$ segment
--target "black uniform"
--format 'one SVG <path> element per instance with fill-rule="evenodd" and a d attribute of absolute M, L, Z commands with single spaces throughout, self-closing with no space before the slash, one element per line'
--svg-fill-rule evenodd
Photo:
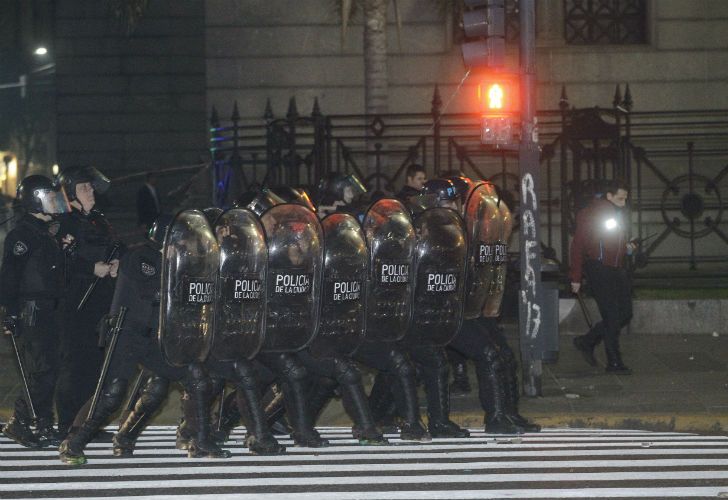
<path fill-rule="evenodd" d="M 60 448 L 62 460 L 74 464 L 84 464 L 83 449 L 93 435 L 121 405 L 130 379 L 136 374 L 138 364 L 153 373 L 138 399 L 134 408 L 120 427 L 119 432 L 114 438 L 114 455 L 127 456 L 133 452 L 135 441 L 149 419 L 166 398 L 170 379 L 184 384 L 186 395 L 185 404 L 190 406 L 191 419 L 195 420 L 196 428 L 207 432 L 209 420 L 205 415 L 209 407 L 210 380 L 198 364 L 187 367 L 173 367 L 164 360 L 156 338 L 158 328 L 161 258 L 159 250 L 147 244 L 126 254 L 121 262 L 110 312 L 115 316 L 123 306 L 128 309 L 126 316 L 95 413 L 87 419 L 90 400 L 83 406 L 77 415 L 72 430 Z M 225 452 L 220 456 L 230 456 Z"/>
<path fill-rule="evenodd" d="M 63 264 L 63 251 L 50 231 L 50 224 L 26 213 L 5 239 L 2 266 L 0 270 L 0 302 L 9 317 L 15 317 L 19 351 L 26 371 L 29 389 L 38 419 L 37 426 L 49 428 L 53 422 L 53 399 L 58 371 L 58 351 L 59 329 L 57 318 L 59 299 L 62 292 Z M 24 400 L 20 398 L 15 403 L 16 408 L 15 419 L 27 417 Z"/>
<path fill-rule="evenodd" d="M 94 269 L 95 263 L 106 259 L 108 253 L 114 242 L 112 229 L 104 215 L 94 208 L 87 215 L 75 209 L 71 213 L 61 216 L 61 234 L 70 234 L 75 237 L 76 247 L 70 260 L 63 311 L 63 335 L 61 339 L 61 370 L 58 389 L 59 430 L 67 431 L 78 411 L 93 393 L 103 361 L 103 351 L 99 346 L 97 326 L 102 317 L 108 312 L 114 290 L 114 279 L 108 276 L 100 280 L 93 293 L 81 311 L 76 310 L 90 284 L 95 280 Z"/>

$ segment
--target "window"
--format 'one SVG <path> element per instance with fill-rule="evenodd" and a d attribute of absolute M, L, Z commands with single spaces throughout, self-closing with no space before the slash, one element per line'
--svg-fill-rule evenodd
<path fill-rule="evenodd" d="M 646 0 L 564 0 L 564 32 L 566 44 L 578 45 L 605 44 L 641 44 L 647 42 L 646 29 Z"/>

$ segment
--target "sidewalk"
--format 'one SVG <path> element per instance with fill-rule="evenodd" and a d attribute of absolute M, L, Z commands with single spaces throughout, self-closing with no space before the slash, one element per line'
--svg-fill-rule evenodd
<path fill-rule="evenodd" d="M 590 368 L 572 346 L 573 335 L 561 334 L 559 360 L 555 365 L 544 365 L 543 396 L 535 398 L 522 397 L 520 405 L 522 414 L 545 426 L 557 426 L 642 429 L 672 431 L 728 432 L 728 334 L 650 335 L 632 333 L 622 337 L 624 362 L 634 370 L 631 376 L 605 374 L 602 368 Z M 8 339 L 0 341 L 0 419 L 5 420 L 12 410 L 12 403 L 20 388 Z M 467 395 L 453 395 L 452 400 L 452 419 L 462 425 L 481 427 L 483 414 L 477 398 L 477 385 L 473 368 L 468 366 L 473 391 Z M 179 391 L 173 390 L 163 411 L 155 419 L 155 424 L 174 424 L 179 416 Z M 335 400 L 325 411 L 319 421 L 319 425 L 351 425 L 339 402 Z M 518 347 L 516 325 L 507 325 L 510 345 Z M 599 349 L 596 356 L 604 364 L 603 350 Z M 372 376 L 366 375 L 365 380 L 370 384 Z M 424 405 L 424 395 L 419 401 Z"/>

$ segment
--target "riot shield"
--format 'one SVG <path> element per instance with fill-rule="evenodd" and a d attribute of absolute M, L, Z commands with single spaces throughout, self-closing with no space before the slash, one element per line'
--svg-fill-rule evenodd
<path fill-rule="evenodd" d="M 319 358 L 341 355 L 347 356 L 353 353 L 362 341 L 365 330 L 365 283 L 368 255 L 365 236 L 357 220 L 349 214 L 333 213 L 322 220 L 325 242 L 323 280 L 321 302 L 321 316 L 317 335 L 309 346 L 311 354 Z"/>
<path fill-rule="evenodd" d="M 467 243 L 463 219 L 452 209 L 438 207 L 426 210 L 415 217 L 414 226 L 417 237 L 414 263 L 415 285 L 413 305 L 413 321 L 405 339 L 409 343 L 415 345 L 445 345 L 458 333 L 463 317 L 463 301 L 465 289 L 465 272 L 467 253 Z"/>
<path fill-rule="evenodd" d="M 500 257 L 504 249 L 498 245 L 498 240 L 501 234 L 502 224 L 500 212 L 496 198 L 492 194 L 492 185 L 485 182 L 476 186 L 471 192 L 464 206 L 464 216 L 468 238 L 468 254 L 464 317 L 469 320 L 479 317 L 490 291 L 495 268 L 496 254 Z"/>
<path fill-rule="evenodd" d="M 214 340 L 210 355 L 215 359 L 223 361 L 232 361 L 254 357 L 262 346 L 264 338 L 265 300 L 263 286 L 265 282 L 267 265 L 267 250 L 263 228 L 255 215 L 250 211 L 243 209 L 230 209 L 219 216 L 215 225 L 215 232 L 220 248 L 220 265 L 218 279 L 214 329 Z"/>
<path fill-rule="evenodd" d="M 185 210 L 175 216 L 167 231 L 162 251 L 162 289 L 160 309 L 160 326 L 158 335 L 161 351 L 167 362 L 175 366 L 182 366 L 206 360 L 213 340 L 213 331 L 215 286 L 219 267 L 220 251 L 214 234 L 203 213 L 197 210 Z"/>
<path fill-rule="evenodd" d="M 362 224 L 367 241 L 369 252 L 369 269 L 367 275 L 366 332 L 364 337 L 368 340 L 392 342 L 402 339 L 410 325 L 412 317 L 413 263 L 415 243 L 415 233 L 409 214 L 402 203 L 393 199 L 381 199 L 373 204 L 366 213 Z"/>
<path fill-rule="evenodd" d="M 487 298 L 482 310 L 482 315 L 486 317 L 495 317 L 499 316 L 505 289 L 508 255 L 507 250 L 512 230 L 513 222 L 511 213 L 507 205 L 503 201 L 497 205 L 499 210 L 500 229 L 497 241 L 495 243 L 493 254 L 493 262 L 494 268 Z"/>
<path fill-rule="evenodd" d="M 320 309 L 321 278 L 323 265 L 323 232 L 317 217 L 310 209 L 297 204 L 280 204 L 272 207 L 262 215 L 261 220 L 265 230 L 268 253 L 268 270 L 266 286 L 266 328 L 265 339 L 262 350 L 268 352 L 284 352 L 297 351 L 308 345 L 317 331 Z"/>

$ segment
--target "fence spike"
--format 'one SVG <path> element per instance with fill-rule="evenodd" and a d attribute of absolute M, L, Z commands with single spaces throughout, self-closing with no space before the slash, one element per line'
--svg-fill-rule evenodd
<path fill-rule="evenodd" d="M 629 85 L 627 82 L 625 89 L 625 92 L 623 101 L 622 102 L 623 106 L 628 112 L 632 110 L 633 105 L 633 101 Z"/>
<path fill-rule="evenodd" d="M 440 115 L 440 110 L 442 103 L 441 97 L 439 91 L 439 86 L 437 83 L 435 86 L 431 103 L 432 104 L 431 113 L 434 115 Z"/>
<path fill-rule="evenodd" d="M 233 111 L 231 117 L 231 121 L 236 122 L 240 120 L 240 117 L 237 99 L 234 103 Z"/>
<path fill-rule="evenodd" d="M 299 116 L 297 108 L 295 96 L 292 96 L 289 101 L 289 105 L 286 117 L 289 119 L 294 119 L 298 117 Z"/>
<path fill-rule="evenodd" d="M 322 115 L 320 109 L 319 104 L 318 97 L 315 97 L 313 107 L 312 113 L 311 113 L 313 117 L 319 117 Z"/>
<path fill-rule="evenodd" d="M 274 116 L 273 112 L 270 98 L 267 98 L 265 109 L 263 117 L 267 122 L 269 122 L 273 120 Z"/>
<path fill-rule="evenodd" d="M 215 106 L 213 105 L 212 107 L 210 121 L 211 126 L 215 128 L 219 127 L 219 118 L 218 113 Z"/>
<path fill-rule="evenodd" d="M 617 108 L 622 102 L 622 97 L 621 93 L 620 86 L 618 83 L 616 86 L 612 104 L 614 108 Z"/>
<path fill-rule="evenodd" d="M 568 109 L 569 104 L 565 86 L 566 85 L 562 85 L 562 89 L 560 98 L 559 103 L 559 108 L 563 110 L 564 110 Z"/>

